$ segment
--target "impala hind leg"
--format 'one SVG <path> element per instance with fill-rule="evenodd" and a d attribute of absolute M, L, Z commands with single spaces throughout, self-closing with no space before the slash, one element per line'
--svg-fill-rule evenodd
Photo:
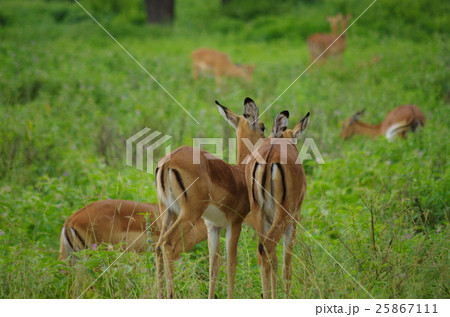
<path fill-rule="evenodd" d="M 235 278 L 237 262 L 237 250 L 238 242 L 242 226 L 240 222 L 239 224 L 235 224 L 231 225 L 227 228 L 226 240 L 227 244 L 227 261 L 228 283 L 228 288 L 227 293 L 229 299 L 234 298 L 234 294 Z"/>
<path fill-rule="evenodd" d="M 291 223 L 283 237 L 283 245 L 284 249 L 283 251 L 284 255 L 283 270 L 283 277 L 285 284 L 285 290 L 286 298 L 290 298 L 291 294 L 292 269 L 292 255 L 296 234 L 296 228 L 295 224 Z"/>
<path fill-rule="evenodd" d="M 276 298 L 277 294 L 277 277 L 278 261 L 276 253 L 276 247 L 281 238 L 286 230 L 287 225 L 288 225 L 284 216 L 279 217 L 280 213 L 285 213 L 285 211 L 277 207 L 276 210 L 276 216 L 274 221 L 271 226 L 269 231 L 263 241 L 263 250 L 268 268 L 270 272 L 271 286 L 271 290 L 272 298 Z M 270 296 L 267 294 L 267 298 Z"/>
<path fill-rule="evenodd" d="M 264 299 L 271 298 L 270 266 L 270 262 L 267 256 L 267 251 L 264 244 L 265 239 L 270 229 L 271 224 L 262 210 L 258 210 L 256 214 L 257 214 L 257 218 L 256 227 L 258 234 L 258 238 L 259 242 L 257 251 L 258 261 L 260 266 L 261 272 L 262 294 Z M 253 211 L 255 207 L 251 207 Z"/>
<path fill-rule="evenodd" d="M 221 228 L 214 226 L 212 223 L 206 222 L 207 227 L 208 231 L 208 238 L 209 260 L 209 288 L 208 299 L 215 299 L 215 288 L 219 272 L 220 266 L 219 258 L 220 254 L 220 234 Z"/>
<path fill-rule="evenodd" d="M 164 268 L 164 262 L 165 262 L 163 254 L 163 247 L 164 247 L 162 238 L 167 231 L 169 226 L 173 221 L 173 216 L 174 216 L 170 210 L 168 210 L 164 203 L 160 202 L 159 205 L 159 210 L 165 211 L 166 215 L 161 215 L 162 220 L 161 223 L 160 236 L 157 244 L 155 250 L 156 269 L 157 279 L 157 294 L 158 298 L 164 298 L 163 292 L 165 275 Z"/>
<path fill-rule="evenodd" d="M 166 233 L 161 237 L 160 241 L 163 247 L 164 257 L 164 269 L 166 274 L 167 292 L 167 298 L 174 298 L 175 294 L 174 280 L 173 269 L 173 263 L 176 258 L 177 254 L 176 252 L 177 246 L 181 244 L 183 239 L 188 236 L 192 229 L 191 223 L 197 222 L 200 217 L 201 213 L 199 214 L 193 213 L 187 214 L 185 206 L 181 206 L 181 211 L 178 217 L 168 229 Z"/>

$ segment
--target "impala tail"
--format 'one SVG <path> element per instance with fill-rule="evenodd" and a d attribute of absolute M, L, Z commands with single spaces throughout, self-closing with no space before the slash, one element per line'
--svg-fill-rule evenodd
<path fill-rule="evenodd" d="M 182 174 L 178 168 L 168 167 L 166 163 L 161 166 L 156 168 L 155 175 L 156 182 L 157 186 L 157 191 L 158 199 L 161 200 L 168 209 L 176 212 L 176 214 L 179 214 L 179 203 L 184 199 L 188 198 L 186 183 L 183 179 Z M 182 146 L 181 148 L 170 154 L 173 156 L 179 150 L 183 148 Z"/>

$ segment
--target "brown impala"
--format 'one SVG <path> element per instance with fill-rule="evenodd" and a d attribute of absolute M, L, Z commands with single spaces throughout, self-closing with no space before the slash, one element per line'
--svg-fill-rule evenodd
<path fill-rule="evenodd" d="M 346 32 L 339 37 L 336 31 L 338 22 L 341 21 L 341 32 L 345 31 L 348 25 L 348 20 L 351 19 L 351 14 L 344 17 L 339 14 L 335 17 L 329 17 L 328 20 L 331 24 L 332 32 L 331 34 L 320 33 L 312 35 L 307 39 L 307 43 L 310 53 L 311 57 L 311 61 L 315 61 L 323 52 L 323 54 L 320 58 L 320 63 L 323 63 L 330 56 L 341 56 L 346 48 Z"/>
<path fill-rule="evenodd" d="M 306 191 L 306 177 L 294 143 L 300 135 L 305 130 L 309 120 L 309 113 L 291 130 L 287 130 L 289 112 L 283 111 L 275 119 L 271 136 L 257 149 L 258 155 L 253 154 L 251 159 L 246 168 L 245 174 L 251 209 L 251 215 L 257 231 L 259 242 L 257 254 L 260 265 L 263 290 L 263 298 L 276 298 L 277 272 L 278 262 L 276 254 L 276 246 L 283 236 L 284 255 L 283 276 L 285 283 L 286 298 L 290 296 L 292 272 L 292 266 L 291 262 L 293 246 L 296 236 L 296 223 L 299 219 L 301 207 Z"/>
<path fill-rule="evenodd" d="M 122 245 L 122 248 L 142 253 L 147 251 L 149 247 L 147 240 L 147 236 L 144 232 L 146 229 L 146 217 L 148 217 L 150 227 L 149 232 L 152 241 L 156 242 L 159 236 L 160 232 L 158 224 L 156 220 L 159 214 L 157 205 L 125 200 L 105 200 L 93 202 L 89 204 L 70 216 L 65 222 L 61 232 L 60 245 L 60 252 L 59 259 L 62 260 L 69 256 L 71 252 L 75 252 L 85 249 L 90 249 L 95 247 L 95 245 L 108 244 L 113 246 Z M 184 245 L 178 245 L 175 251 L 175 258 L 179 253 L 188 251 L 196 244 L 206 239 L 207 234 L 206 226 L 201 219 L 190 233 L 186 235 Z"/>
<path fill-rule="evenodd" d="M 242 223 L 250 209 L 245 181 L 243 160 L 250 152 L 245 142 L 255 144 L 259 139 L 264 138 L 264 124 L 258 120 L 259 114 L 258 108 L 251 98 L 245 98 L 243 116 L 239 116 L 217 102 L 218 109 L 223 116 L 236 130 L 238 146 L 238 152 L 237 165 L 233 166 L 213 156 L 206 151 L 185 146 L 181 147 L 159 161 L 156 174 L 157 189 L 160 211 L 168 210 L 162 217 L 161 234 L 156 249 L 158 297 L 163 298 L 164 272 L 166 277 L 167 297 L 171 298 L 175 297 L 173 275 L 174 247 L 180 243 L 198 221 L 204 218 L 208 231 L 208 239 L 210 266 L 209 271 L 209 298 L 213 298 L 219 269 L 220 233 L 222 229 L 226 228 L 227 269 L 228 273 L 228 297 L 232 299 L 234 292 L 234 281 L 236 270 L 237 245 Z M 198 161 L 194 162 L 193 158 L 197 153 Z"/>
<path fill-rule="evenodd" d="M 234 77 L 242 77 L 251 82 L 252 73 L 253 75 L 254 66 L 240 65 L 236 65 L 232 63 L 229 57 L 225 54 L 215 50 L 206 48 L 202 48 L 193 52 L 191 56 L 192 60 L 192 71 L 194 80 L 198 79 L 199 70 L 203 72 L 208 71 L 212 72 L 215 78 L 216 84 L 218 87 L 221 83 L 221 79 L 223 76 Z"/>
<path fill-rule="evenodd" d="M 419 126 L 424 126 L 426 120 L 424 115 L 418 107 L 414 105 L 402 105 L 389 112 L 381 123 L 373 125 L 358 121 L 366 109 L 356 113 L 351 117 L 346 120 L 343 124 L 340 136 L 345 139 L 349 138 L 353 135 L 358 134 L 368 135 L 372 137 L 379 135 L 384 135 L 390 141 L 397 136 L 405 138 L 409 131 L 415 132 Z"/>

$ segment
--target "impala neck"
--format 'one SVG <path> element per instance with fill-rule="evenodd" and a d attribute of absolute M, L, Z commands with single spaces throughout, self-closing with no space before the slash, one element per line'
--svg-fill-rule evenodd
<path fill-rule="evenodd" d="M 237 140 L 237 158 L 236 165 L 240 167 L 246 167 L 242 163 L 247 156 L 251 154 L 249 149 L 248 148 L 244 143 L 241 138 L 238 137 Z"/>
<path fill-rule="evenodd" d="M 347 29 L 348 25 L 348 22 L 347 21 L 343 21 L 341 24 L 341 32 L 343 32 Z M 347 36 L 347 32 L 346 32 L 342 34 L 341 39 L 343 39 L 345 41 Z"/>
<path fill-rule="evenodd" d="M 245 76 L 245 72 L 240 67 L 235 65 L 231 65 L 227 72 L 229 76 L 239 77 L 240 76 Z"/>
<path fill-rule="evenodd" d="M 381 123 L 376 125 L 372 125 L 358 121 L 354 123 L 355 127 L 355 133 L 357 134 L 368 135 L 372 137 L 374 137 L 380 134 L 381 134 Z"/>
<path fill-rule="evenodd" d="M 337 29 L 338 27 L 338 21 L 336 20 L 332 20 L 334 21 L 330 22 L 331 26 L 331 34 L 336 36 L 338 31 Z"/>

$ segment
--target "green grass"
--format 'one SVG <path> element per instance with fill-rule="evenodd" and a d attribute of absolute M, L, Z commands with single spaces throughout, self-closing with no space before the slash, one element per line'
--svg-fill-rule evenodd
<path fill-rule="evenodd" d="M 60 229 L 66 217 L 90 201 L 109 198 L 156 202 L 153 176 L 125 166 L 125 139 L 146 126 L 171 135 L 172 149 L 183 144 L 192 145 L 192 137 L 234 137 L 234 132 L 218 113 L 214 103 L 215 99 L 238 113 L 246 96 L 253 98 L 261 109 L 266 109 L 309 64 L 309 58 L 305 40 L 310 33 L 327 31 L 325 16 L 341 12 L 359 15 L 370 1 L 283 1 L 274 9 L 264 0 L 258 8 L 245 3 L 221 9 L 219 2 L 177 1 L 177 19 L 173 26 L 159 27 L 146 25 L 141 1 L 127 1 L 122 8 L 113 0 L 104 6 L 96 6 L 95 1 L 81 1 L 117 39 L 200 122 L 199 126 L 101 30 L 76 4 L 68 1 L 7 1 L 0 2 L 0 196 L 0 298 L 75 298 L 81 295 L 85 298 L 152 298 L 156 297 L 154 259 L 152 252 L 145 255 L 125 254 L 91 285 L 121 252 L 85 251 L 74 268 L 57 260 Z M 305 136 L 314 139 L 325 159 L 326 165 L 305 161 L 308 187 L 302 210 L 301 224 L 311 235 L 299 229 L 294 257 L 293 298 L 368 298 L 368 294 L 349 277 L 321 247 L 325 248 L 375 298 L 449 298 L 449 181 L 449 77 L 448 4 L 397 1 L 395 6 L 389 1 L 379 1 L 349 30 L 347 50 L 341 62 L 333 59 L 301 77 L 261 118 L 269 128 L 277 112 L 287 109 L 291 112 L 291 126 L 309 111 L 313 114 Z M 373 140 L 359 136 L 346 141 L 339 139 L 340 122 L 357 111 L 366 107 L 365 120 L 372 123 L 380 121 L 391 108 L 408 103 L 417 104 L 427 116 L 426 128 L 404 141 L 389 143 L 382 137 Z M 191 79 L 189 54 L 202 45 L 227 52 L 233 61 L 257 65 L 252 84 L 230 79 L 217 89 L 212 78 Z M 184 298 L 207 298 L 208 274 L 207 246 L 204 241 L 177 263 L 177 294 Z M 235 297 L 240 298 L 261 298 L 261 287 L 256 254 L 256 233 L 246 227 L 241 235 Z M 226 271 L 223 265 L 216 290 L 219 298 L 226 297 Z M 369 66 L 360 66 L 375 56 L 381 57 L 379 62 Z M 278 295 L 283 298 L 283 288 L 280 282 Z"/>

